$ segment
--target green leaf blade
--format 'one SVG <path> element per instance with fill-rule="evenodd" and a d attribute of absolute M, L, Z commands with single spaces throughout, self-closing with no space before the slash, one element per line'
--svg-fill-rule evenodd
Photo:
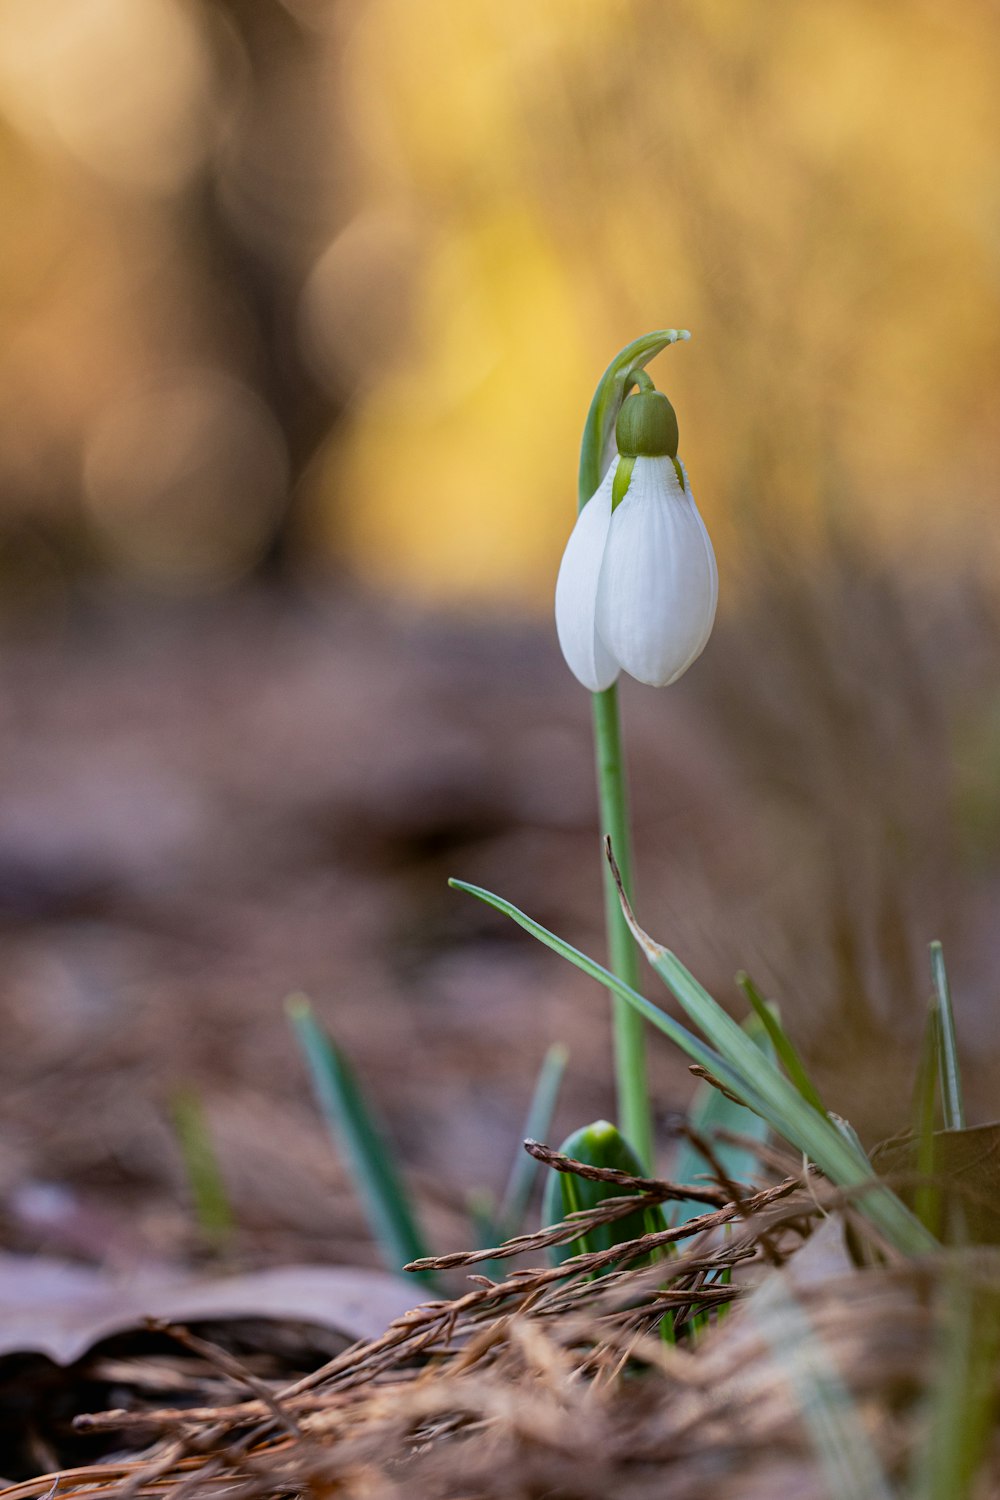
<path fill-rule="evenodd" d="M 507 916 L 545 946 L 566 959 L 582 972 L 631 1006 L 648 1021 L 664 1033 L 690 1057 L 735 1091 L 741 1091 L 749 1108 L 762 1112 L 765 1104 L 731 1067 L 722 1055 L 622 981 L 613 973 L 532 919 L 506 899 L 475 885 L 451 878 L 449 887 L 469 894 Z"/>
<path fill-rule="evenodd" d="M 230 1238 L 235 1228 L 235 1219 L 199 1093 L 188 1086 L 177 1091 L 172 1102 L 172 1115 L 176 1137 L 183 1161 L 196 1221 L 209 1244 L 221 1249 Z"/>
<path fill-rule="evenodd" d="M 777 1068 L 762 1058 L 753 1043 L 671 952 L 652 943 L 644 933 L 638 941 L 651 964 L 707 1039 L 703 1041 L 654 1004 L 618 980 L 616 976 L 534 921 L 505 899 L 467 883 L 453 880 L 451 887 L 464 890 L 507 915 L 544 944 L 619 996 L 722 1082 L 750 1108 L 763 1116 L 780 1136 L 805 1154 L 839 1187 L 865 1189 L 859 1196 L 859 1208 L 901 1253 L 915 1255 L 931 1252 L 938 1243 L 891 1189 L 879 1183 L 864 1153 L 850 1143 L 829 1120 L 821 1118 Z"/>
<path fill-rule="evenodd" d="M 688 1123 L 694 1135 L 712 1143 L 713 1154 L 729 1181 L 735 1185 L 752 1183 L 759 1161 L 752 1147 L 712 1140 L 714 1133 L 721 1130 L 740 1135 L 751 1142 L 765 1143 L 770 1132 L 769 1124 L 761 1116 L 734 1102 L 706 1080 L 699 1084 L 688 1112 Z M 674 1168 L 674 1175 L 680 1183 L 691 1183 L 710 1170 L 710 1164 L 694 1140 L 688 1138 L 682 1142 Z M 765 1053 L 772 1051 L 771 1037 L 757 1016 L 751 1015 L 744 1024 L 744 1028 L 758 1047 Z M 679 1225 L 705 1212 L 704 1205 L 690 1199 L 673 1205 L 671 1213 L 672 1224 Z"/>
<path fill-rule="evenodd" d="M 767 1032 L 775 1051 L 790 1079 L 803 1097 L 820 1114 L 825 1116 L 827 1112 L 817 1089 L 803 1063 L 800 1055 L 782 1025 L 779 1017 L 747 973 L 741 972 L 737 977 L 737 982 Z"/>
<path fill-rule="evenodd" d="M 640 941 L 649 962 L 688 1015 L 737 1072 L 751 1082 L 767 1104 L 764 1112 L 780 1136 L 801 1150 L 837 1185 L 847 1188 L 871 1185 L 861 1201 L 861 1209 L 898 1249 L 909 1254 L 925 1253 L 936 1247 L 936 1241 L 916 1217 L 889 1188 L 878 1186 L 869 1162 L 828 1119 L 821 1117 L 777 1067 L 763 1058 L 736 1022 L 721 1008 L 674 954 L 651 943 L 648 948 Z"/>
<path fill-rule="evenodd" d="M 513 1236 L 519 1232 L 527 1214 L 532 1192 L 541 1164 L 523 1149 L 523 1139 L 544 1141 L 549 1133 L 568 1057 L 567 1049 L 558 1042 L 549 1047 L 541 1064 L 519 1144 L 501 1203 L 498 1219 L 505 1235 Z"/>
<path fill-rule="evenodd" d="M 936 941 L 930 944 L 931 967 L 938 1008 L 939 1070 L 944 1125 L 949 1129 L 963 1129 L 966 1121 L 953 1003 L 941 943 Z"/>
<path fill-rule="evenodd" d="M 344 1156 L 373 1234 L 389 1269 L 397 1271 L 411 1261 L 427 1257 L 429 1252 L 417 1223 L 415 1213 L 385 1137 L 375 1121 L 347 1056 L 319 1024 L 307 998 L 295 995 L 286 1002 L 287 1015 L 310 1072 L 314 1093 L 334 1144 Z M 433 1276 L 424 1272 L 413 1274 L 433 1286 Z"/>

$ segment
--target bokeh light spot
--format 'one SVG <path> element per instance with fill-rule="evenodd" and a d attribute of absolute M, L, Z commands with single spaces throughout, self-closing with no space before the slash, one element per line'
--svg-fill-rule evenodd
<path fill-rule="evenodd" d="M 209 369 L 186 369 L 116 403 L 97 420 L 87 443 L 84 468 L 87 508 L 96 530 L 119 571 L 170 591 L 190 592 L 218 587 L 244 576 L 260 558 L 286 495 L 287 460 L 281 432 L 265 404 L 248 388 Z"/>
<path fill-rule="evenodd" d="M 20 126 L 32 136 L 60 146 L 98 174 L 133 188 L 159 192 L 175 190 L 200 163 L 208 146 L 213 82 L 210 53 L 196 12 L 178 0 L 9 0 L 0 10 L 0 79 L 5 103 Z"/>

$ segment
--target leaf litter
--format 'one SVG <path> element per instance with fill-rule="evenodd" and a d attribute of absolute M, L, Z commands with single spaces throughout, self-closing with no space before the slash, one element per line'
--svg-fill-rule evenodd
<path fill-rule="evenodd" d="M 545 1495 L 587 1500 L 692 1500 L 703 1495 L 744 1500 L 776 1493 L 813 1496 L 893 1495 L 919 1443 L 941 1321 L 939 1289 L 956 1275 L 994 1297 L 1000 1285 L 1000 1257 L 993 1249 L 953 1250 L 912 1262 L 874 1246 L 850 1197 L 773 1149 L 770 1163 L 787 1167 L 781 1179 L 734 1201 L 722 1183 L 700 1185 L 703 1212 L 672 1228 L 554 1265 L 533 1264 L 496 1281 L 475 1272 L 480 1262 L 535 1256 L 648 1205 L 690 1201 L 691 1186 L 583 1166 L 535 1142 L 528 1149 L 549 1167 L 617 1184 L 623 1194 L 504 1245 L 426 1259 L 435 1272 L 471 1270 L 464 1292 L 409 1308 L 375 1337 L 361 1338 L 314 1369 L 291 1379 L 177 1326 L 155 1325 L 200 1374 L 180 1401 L 135 1400 L 132 1409 L 95 1410 L 76 1416 L 75 1430 L 108 1445 L 100 1461 L 7 1486 L 0 1500 L 130 1500 L 134 1497 L 344 1496 L 349 1500 L 492 1500 Z M 832 1449 L 819 1440 L 831 1420 L 852 1440 Z M 863 1264 L 846 1247 L 850 1244 L 868 1243 Z"/>

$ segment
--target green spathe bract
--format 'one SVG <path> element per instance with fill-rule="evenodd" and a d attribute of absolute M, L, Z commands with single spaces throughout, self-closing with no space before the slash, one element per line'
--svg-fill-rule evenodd
<path fill-rule="evenodd" d="M 595 391 L 584 427 L 579 468 L 578 502 L 581 509 L 597 489 L 611 456 L 612 439 L 619 410 L 628 390 L 636 381 L 637 374 L 657 355 L 673 343 L 687 341 L 690 337 L 688 330 L 660 329 L 644 335 L 625 346 L 607 367 Z"/>
<path fill-rule="evenodd" d="M 865 1155 L 812 1106 L 754 1044 L 672 953 L 641 936 L 646 956 L 706 1040 L 693 1033 L 609 971 L 537 923 L 506 900 L 482 889 L 454 879 L 451 883 L 506 914 L 536 938 L 601 983 L 716 1076 L 746 1106 L 764 1118 L 781 1138 L 806 1155 L 836 1186 L 857 1190 L 857 1208 L 897 1251 L 910 1255 L 925 1254 L 936 1248 L 937 1242 L 890 1188 L 877 1179 Z"/>

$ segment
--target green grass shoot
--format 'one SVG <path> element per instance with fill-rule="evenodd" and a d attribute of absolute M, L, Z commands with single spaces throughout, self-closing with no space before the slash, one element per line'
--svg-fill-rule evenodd
<path fill-rule="evenodd" d="M 741 971 L 737 976 L 737 983 L 767 1032 L 775 1051 L 789 1078 L 805 1100 L 822 1115 L 826 1113 L 819 1093 L 803 1063 L 800 1055 L 783 1027 L 777 1008 L 766 999 L 746 972 Z"/>
<path fill-rule="evenodd" d="M 710 1144 L 719 1166 L 733 1184 L 752 1184 L 759 1169 L 759 1158 L 751 1147 L 713 1139 L 714 1133 L 721 1130 L 740 1135 L 750 1141 L 765 1142 L 769 1133 L 769 1126 L 763 1118 L 730 1099 L 706 1080 L 696 1089 L 688 1114 L 688 1123 L 695 1137 L 702 1137 Z M 711 1171 L 711 1165 L 693 1139 L 685 1138 L 680 1145 L 672 1171 L 678 1183 L 692 1183 Z M 773 1058 L 774 1050 L 769 1032 L 759 1016 L 752 1014 L 744 1023 L 744 1029 L 761 1051 Z M 670 1205 L 671 1224 L 678 1225 L 705 1212 L 705 1205 L 690 1200 Z"/>
<path fill-rule="evenodd" d="M 546 1140 L 549 1133 L 568 1056 L 567 1049 L 559 1043 L 549 1046 L 540 1066 L 522 1130 L 517 1143 L 503 1197 L 498 1205 L 493 1193 L 488 1190 L 477 1189 L 467 1194 L 466 1207 L 478 1248 L 494 1247 L 521 1232 L 524 1228 L 541 1164 L 523 1149 L 524 1139 Z M 501 1280 L 510 1267 L 502 1261 L 493 1260 L 481 1263 L 482 1274 Z"/>
<path fill-rule="evenodd" d="M 207 1242 L 217 1249 L 221 1249 L 232 1235 L 235 1221 L 199 1093 L 192 1086 L 176 1090 L 171 1103 L 171 1113 L 175 1134 L 181 1155 L 196 1221 Z"/>
<path fill-rule="evenodd" d="M 940 1321 L 930 1390 L 922 1429 L 925 1441 L 918 1445 L 912 1457 L 910 1493 L 914 1500 L 971 1500 L 972 1495 L 985 1493 L 976 1486 L 976 1476 L 989 1443 L 997 1412 L 996 1364 L 1000 1351 L 1000 1300 L 995 1286 L 967 1279 L 958 1260 L 947 1277 L 940 1300 Z"/>
<path fill-rule="evenodd" d="M 394 1271 L 429 1254 L 408 1194 L 383 1132 L 376 1122 L 353 1069 L 344 1052 L 317 1021 L 310 1002 L 300 994 L 286 1000 L 286 1010 L 295 1035 L 308 1066 L 316 1099 L 336 1149 L 342 1154 L 387 1268 Z M 412 1273 L 429 1285 L 435 1284 L 431 1273 Z"/>
<path fill-rule="evenodd" d="M 935 1167 L 935 1129 L 936 1125 L 940 1046 L 940 1014 L 936 995 L 928 1005 L 924 1032 L 914 1092 L 914 1137 L 916 1144 L 916 1168 L 920 1179 L 914 1195 L 914 1206 L 918 1216 L 932 1233 L 939 1234 L 941 1217 L 941 1194 L 933 1179 Z"/>
<path fill-rule="evenodd" d="M 524 1224 L 541 1164 L 523 1149 L 523 1139 L 545 1141 L 550 1130 L 568 1057 L 567 1048 L 557 1043 L 549 1047 L 540 1067 L 522 1132 L 513 1160 L 498 1214 L 498 1220 L 505 1236 L 519 1233 Z"/>
<path fill-rule="evenodd" d="M 943 1119 L 946 1129 L 960 1129 L 965 1127 L 966 1120 L 957 1045 L 954 1011 L 941 942 L 935 941 L 930 944 L 931 969 L 937 1003 L 939 1023 L 939 1069 Z"/>
<path fill-rule="evenodd" d="M 917 1255 L 933 1250 L 937 1242 L 891 1189 L 877 1180 L 866 1157 L 808 1103 L 777 1067 L 764 1058 L 754 1044 L 672 953 L 642 935 L 636 938 L 650 962 L 704 1037 L 705 1041 L 618 979 L 614 974 L 536 922 L 505 899 L 467 883 L 453 880 L 452 887 L 466 891 L 511 918 L 537 939 L 616 994 L 702 1066 L 719 1078 L 746 1106 L 766 1119 L 776 1133 L 817 1165 L 833 1183 L 846 1189 L 857 1189 L 857 1208 L 902 1254 Z"/>

